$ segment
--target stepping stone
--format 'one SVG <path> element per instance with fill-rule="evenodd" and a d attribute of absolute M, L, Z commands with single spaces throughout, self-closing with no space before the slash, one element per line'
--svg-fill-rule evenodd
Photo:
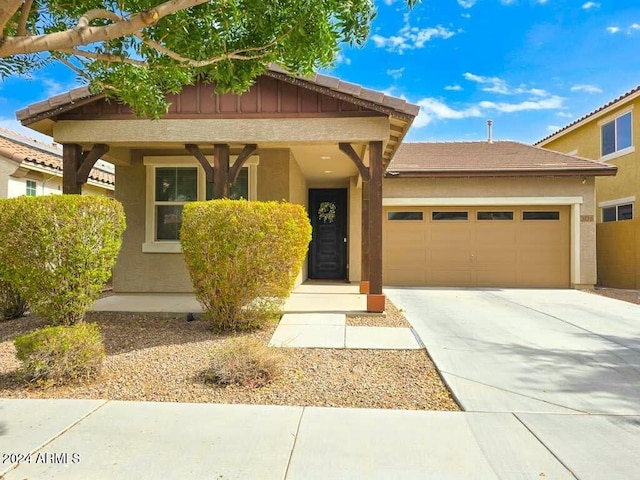
<path fill-rule="evenodd" d="M 346 315 L 342 314 L 322 313 L 285 313 L 280 320 L 280 325 L 323 325 L 346 326 Z"/>
<path fill-rule="evenodd" d="M 268 346 L 278 347 L 301 348 L 344 348 L 345 344 L 344 338 L 345 334 L 345 327 L 334 325 L 281 325 L 277 327 Z"/>

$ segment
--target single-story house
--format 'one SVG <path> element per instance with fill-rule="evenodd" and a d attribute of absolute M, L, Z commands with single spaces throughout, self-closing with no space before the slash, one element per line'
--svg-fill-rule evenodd
<path fill-rule="evenodd" d="M 48 145 L 4 128 L 0 128 L 0 198 L 9 198 L 23 195 L 36 196 L 62 193 L 62 182 L 63 172 L 62 149 L 55 145 Z M 90 171 L 83 192 L 88 194 L 112 196 L 115 188 L 115 179 L 113 166 L 99 161 Z"/>
<path fill-rule="evenodd" d="M 115 292 L 191 292 L 178 238 L 181 209 L 185 202 L 223 196 L 262 200 L 285 200 L 306 206 L 314 229 L 308 260 L 299 278 L 358 281 L 368 294 L 368 308 L 373 311 L 383 308 L 382 284 L 421 285 L 566 286 L 593 285 L 595 276 L 593 176 L 614 174 L 616 168 L 513 143 L 458 145 L 458 155 L 423 144 L 400 144 L 420 108 L 405 101 L 324 75 L 300 78 L 273 66 L 244 94 L 215 94 L 211 86 L 198 83 L 169 98 L 172 108 L 160 121 L 135 118 L 127 107 L 80 88 L 27 107 L 16 114 L 21 123 L 54 138 L 65 150 L 65 193 L 79 193 L 83 182 L 77 175 L 88 168 L 87 159 L 100 155 L 115 164 L 118 181 L 114 196 L 124 204 L 128 225 L 114 275 Z M 475 265 L 496 266 L 484 256 L 500 257 L 501 250 L 510 263 L 528 252 L 517 245 L 533 231 L 557 221 L 561 223 L 562 255 L 553 241 L 539 245 L 550 257 L 559 258 L 563 266 L 536 276 L 486 275 Z M 475 242 L 483 235 L 496 236 L 494 249 L 459 252 L 465 235 Z M 425 274 L 440 267 L 430 260 L 432 248 L 441 255 L 449 247 L 447 256 L 442 258 L 451 268 Z M 514 219 L 493 222 L 476 219 L 493 214 Z M 538 217 L 529 228 L 530 216 Z"/>

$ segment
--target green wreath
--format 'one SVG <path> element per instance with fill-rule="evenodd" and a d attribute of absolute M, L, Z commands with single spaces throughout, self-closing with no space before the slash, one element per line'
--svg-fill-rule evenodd
<path fill-rule="evenodd" d="M 335 219 L 336 213 L 336 205 L 332 202 L 322 202 L 319 207 L 318 214 L 319 219 L 326 223 L 326 222 L 333 223 Z"/>

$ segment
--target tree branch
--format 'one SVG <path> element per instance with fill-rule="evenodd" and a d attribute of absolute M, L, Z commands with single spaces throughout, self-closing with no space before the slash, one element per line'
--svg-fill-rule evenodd
<path fill-rule="evenodd" d="M 4 58 L 18 54 L 26 54 L 66 49 L 98 42 L 102 42 L 131 35 L 156 22 L 161 18 L 179 11 L 205 3 L 210 0 L 169 0 L 149 10 L 133 15 L 130 19 L 103 26 L 88 26 L 91 16 L 83 15 L 82 19 L 75 28 L 60 32 L 29 37 L 8 37 L 0 47 L 0 58 Z M 21 0 L 8 0 L 9 4 L 16 5 L 8 19 L 22 2 Z M 5 3 L 0 9 L 0 23 L 2 20 L 2 14 L 9 6 Z"/>
<path fill-rule="evenodd" d="M 21 6 L 24 0 L 5 0 L 2 2 L 0 2 L 0 36 L 9 21 Z"/>
<path fill-rule="evenodd" d="M 24 36 L 28 33 L 26 27 L 29 15 L 33 4 L 33 0 L 25 0 L 24 4 L 23 4 L 17 30 L 17 36 Z"/>
<path fill-rule="evenodd" d="M 101 60 L 106 62 L 117 63 L 124 63 L 139 66 L 147 66 L 146 62 L 136 60 L 128 58 L 124 58 L 114 55 L 106 54 L 102 54 L 94 52 L 90 52 L 77 49 L 60 49 L 56 51 L 63 53 L 82 57 L 97 60 Z"/>

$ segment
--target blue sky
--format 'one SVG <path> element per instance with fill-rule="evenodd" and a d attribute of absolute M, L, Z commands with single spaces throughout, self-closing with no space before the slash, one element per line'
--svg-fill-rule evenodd
<path fill-rule="evenodd" d="M 640 3 L 636 0 L 425 0 L 409 12 L 402 0 L 377 0 L 378 15 L 373 24 L 370 37 L 364 48 L 344 48 L 340 53 L 336 67 L 324 73 L 408 100 L 421 106 L 421 112 L 407 136 L 407 141 L 455 141 L 482 140 L 486 138 L 486 119 L 493 119 L 494 138 L 531 143 L 640 84 Z M 39 72 L 33 80 L 7 79 L 0 85 L 0 126 L 22 131 L 15 120 L 15 110 L 78 85 L 71 72 L 60 66 Z"/>

